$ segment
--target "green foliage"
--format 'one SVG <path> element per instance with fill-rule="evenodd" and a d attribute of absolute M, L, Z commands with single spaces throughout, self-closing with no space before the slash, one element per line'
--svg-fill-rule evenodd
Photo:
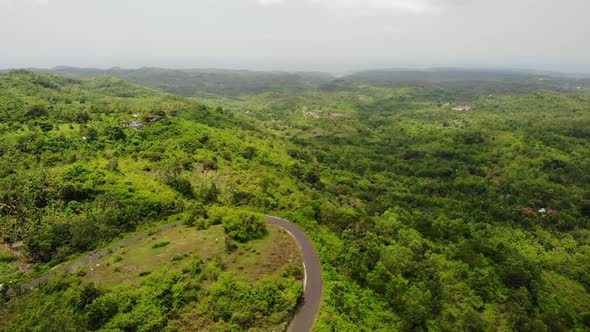
<path fill-rule="evenodd" d="M 230 253 L 236 250 L 238 247 L 237 243 L 231 238 L 230 237 L 226 237 L 225 240 L 225 246 L 226 252 Z"/>
<path fill-rule="evenodd" d="M 325 275 L 325 299 L 317 326 L 318 331 L 437 330 L 441 331 L 548 330 L 586 330 L 589 324 L 590 262 L 590 96 L 541 91 L 566 87 L 529 84 L 514 76 L 511 82 L 488 81 L 476 85 L 441 72 L 441 83 L 405 84 L 392 79 L 390 73 L 364 73 L 315 88 L 311 85 L 265 90 L 268 76 L 247 89 L 241 82 L 211 90 L 184 82 L 165 87 L 168 91 L 207 97 L 199 101 L 173 96 L 111 78 L 82 80 L 21 71 L 0 75 L 0 234 L 5 244 L 15 244 L 39 272 L 78 253 L 94 249 L 138 228 L 169 218 L 202 228 L 223 222 L 228 252 L 239 243 L 262 237 L 267 233 L 262 215 L 244 211 L 283 213 L 303 227 L 317 246 Z M 206 263 L 195 257 L 182 276 L 155 271 L 143 278 L 140 289 L 86 290 L 85 301 L 81 301 L 82 288 L 73 281 L 55 280 L 44 287 L 40 298 L 32 297 L 10 326 L 23 330 L 48 330 L 58 319 L 64 329 L 145 330 L 240 330 L 267 326 L 287 317 L 301 296 L 290 275 L 258 285 L 246 285 L 225 274 L 220 257 Z M 162 117 L 137 131 L 123 126 L 120 121 L 144 118 L 150 112 Z M 0 268 L 0 280 L 30 277 L 17 275 L 19 261 L 6 257 L 10 269 Z M 162 83 L 146 72 L 141 81 L 161 89 Z M 212 95 L 218 89 L 227 95 L 264 91 L 234 99 Z M 193 285 L 201 280 L 213 288 L 208 292 Z M 539 208 L 554 208 L 557 213 L 538 213 Z M 240 206 L 239 213 L 228 212 L 228 206 Z M 468 104 L 470 111 L 453 109 Z"/>
<path fill-rule="evenodd" d="M 108 139 L 117 141 L 120 140 L 124 140 L 127 136 L 123 130 L 119 127 L 115 126 L 111 126 L 104 129 L 103 135 Z"/>
<path fill-rule="evenodd" d="M 89 283 L 83 287 L 81 293 L 80 292 L 80 297 L 77 303 L 77 306 L 79 310 L 84 310 L 88 305 L 92 304 L 95 300 L 101 296 L 102 296 L 103 292 L 94 285 L 94 283 Z"/>
<path fill-rule="evenodd" d="M 165 178 L 165 183 L 180 193 L 187 198 L 193 198 L 194 194 L 192 185 L 189 180 L 183 177 L 177 176 L 173 176 Z"/>
<path fill-rule="evenodd" d="M 225 232 L 229 238 L 242 242 L 246 242 L 264 237 L 268 232 L 266 228 L 266 222 L 262 215 L 251 213 L 242 213 L 238 214 L 230 214 L 224 217 L 222 222 Z"/>
<path fill-rule="evenodd" d="M 27 109 L 24 115 L 29 118 L 37 118 L 48 115 L 48 108 L 46 104 L 42 103 L 37 103 L 30 105 Z"/>
<path fill-rule="evenodd" d="M 190 226 L 195 226 L 196 224 L 199 229 L 206 229 L 209 223 L 208 218 L 209 220 L 209 215 L 207 209 L 203 204 L 197 203 L 193 208 L 189 210 L 189 215 L 187 219 L 184 223 Z"/>
<path fill-rule="evenodd" d="M 205 202 L 210 203 L 215 203 L 218 201 L 219 191 L 216 185 L 213 183 L 207 190 L 203 198 L 204 198 Z"/>
<path fill-rule="evenodd" d="M 201 273 L 203 268 L 203 262 L 200 257 L 196 256 L 195 256 L 192 261 L 190 267 L 190 271 L 193 276 Z"/>
<path fill-rule="evenodd" d="M 285 321 L 293 312 L 302 295 L 302 286 L 298 283 L 293 283 L 291 278 L 278 275 L 263 278 L 254 285 L 248 285 L 238 281 L 234 274 L 223 274 L 218 281 L 210 287 L 206 297 L 202 299 L 197 307 L 197 320 L 191 323 L 192 327 L 199 330 L 204 329 L 210 329 L 214 327 L 229 326 L 234 330 L 240 331 L 263 326 L 269 324 L 278 324 Z"/>
<path fill-rule="evenodd" d="M 236 70 L 192 70 L 184 71 L 155 68 L 142 68 L 133 70 L 121 69 L 102 70 L 69 68 L 61 68 L 54 71 L 58 74 L 66 74 L 83 77 L 88 77 L 108 75 L 121 78 L 125 80 L 163 90 L 169 93 L 186 96 L 205 95 L 217 94 L 221 95 L 238 96 L 244 93 L 258 93 L 268 91 L 299 91 L 308 86 L 317 85 L 331 80 L 331 75 L 323 73 L 307 73 L 303 72 L 297 73 L 263 72 Z M 112 84 L 112 93 L 123 94 L 116 86 L 117 80 L 104 78 L 105 82 Z M 221 107 L 216 111 L 224 111 Z"/>
<path fill-rule="evenodd" d="M 170 244 L 170 242 L 166 241 L 162 241 L 164 242 L 158 242 L 152 245 L 152 248 L 155 249 L 164 247 Z"/>

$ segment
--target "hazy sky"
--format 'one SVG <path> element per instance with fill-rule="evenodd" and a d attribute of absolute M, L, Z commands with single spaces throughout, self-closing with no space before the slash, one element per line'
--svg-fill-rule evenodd
<path fill-rule="evenodd" d="M 530 68 L 590 72 L 590 0 L 0 0 L 0 68 L 63 65 L 105 67 L 116 66 L 128 67 L 155 66 L 176 68 L 203 67 L 298 70 L 303 69 L 334 71 L 381 67 L 416 67 L 449 66 Z"/>

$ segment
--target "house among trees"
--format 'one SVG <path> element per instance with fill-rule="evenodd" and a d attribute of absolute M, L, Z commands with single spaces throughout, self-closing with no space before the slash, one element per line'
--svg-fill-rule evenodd
<path fill-rule="evenodd" d="M 545 213 L 550 214 L 554 214 L 558 211 L 552 208 L 544 208 L 532 207 L 528 207 L 527 210 L 527 212 L 535 213 L 539 213 L 541 214 Z"/>
<path fill-rule="evenodd" d="M 144 126 L 144 124 L 140 122 L 137 121 L 123 120 L 121 122 L 120 120 L 120 125 L 125 127 L 129 127 L 137 130 L 143 128 Z"/>
<path fill-rule="evenodd" d="M 144 124 L 136 120 L 140 117 L 137 113 L 133 115 L 134 120 L 124 120 L 120 121 L 120 125 L 124 127 L 126 127 L 133 128 L 137 130 L 143 128 Z M 145 121 L 152 123 L 157 121 L 159 120 L 161 116 L 157 114 L 152 113 L 148 113 L 148 114 L 144 116 Z"/>
<path fill-rule="evenodd" d="M 148 122 L 155 122 L 159 120 L 160 116 L 152 113 L 150 113 L 145 116 L 145 120 Z"/>
<path fill-rule="evenodd" d="M 144 126 L 144 124 L 136 121 L 133 121 L 130 126 L 135 129 L 137 130 L 143 128 Z"/>

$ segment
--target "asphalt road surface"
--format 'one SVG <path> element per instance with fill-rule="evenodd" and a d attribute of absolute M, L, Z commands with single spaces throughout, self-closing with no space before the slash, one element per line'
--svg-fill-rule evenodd
<path fill-rule="evenodd" d="M 312 242 L 301 229 L 291 222 L 276 217 L 266 216 L 266 219 L 269 223 L 274 224 L 288 231 L 295 239 L 300 249 L 303 259 L 305 271 L 304 286 L 304 296 L 303 303 L 294 318 L 289 328 L 289 331 L 296 332 L 304 332 L 311 331 L 321 304 L 323 285 L 323 278 L 320 263 Z"/>

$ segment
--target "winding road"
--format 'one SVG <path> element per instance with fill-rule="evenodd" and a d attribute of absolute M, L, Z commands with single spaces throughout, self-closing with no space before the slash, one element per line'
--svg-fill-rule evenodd
<path fill-rule="evenodd" d="M 304 280 L 304 295 L 303 302 L 299 310 L 296 314 L 289 328 L 289 331 L 298 332 L 302 332 L 311 331 L 321 304 L 323 285 L 323 278 L 320 263 L 312 242 L 302 230 L 294 224 L 286 220 L 277 217 L 269 216 L 265 216 L 267 222 L 278 226 L 284 229 L 292 235 L 296 241 L 300 249 L 302 255 L 305 275 Z"/>
<path fill-rule="evenodd" d="M 302 230 L 294 224 L 286 220 L 272 216 L 265 216 L 266 221 L 282 228 L 288 232 L 295 240 L 301 252 L 304 266 L 304 279 L 303 283 L 304 291 L 304 295 L 303 302 L 290 325 L 288 329 L 293 332 L 306 332 L 312 330 L 317 315 L 321 304 L 323 288 L 323 278 L 320 263 L 312 242 Z M 46 281 L 61 272 L 76 270 L 79 267 L 91 264 L 99 258 L 109 253 L 109 249 L 95 250 L 92 254 L 85 257 L 80 260 L 65 266 L 61 267 L 56 271 L 22 284 L 20 288 L 27 289 L 32 288 Z M 137 235 L 113 245 L 110 249 L 115 249 L 155 233 L 151 230 Z M 156 231 L 165 230 L 180 225 L 179 223 L 164 225 Z M 15 293 L 10 288 L 9 294 Z"/>

